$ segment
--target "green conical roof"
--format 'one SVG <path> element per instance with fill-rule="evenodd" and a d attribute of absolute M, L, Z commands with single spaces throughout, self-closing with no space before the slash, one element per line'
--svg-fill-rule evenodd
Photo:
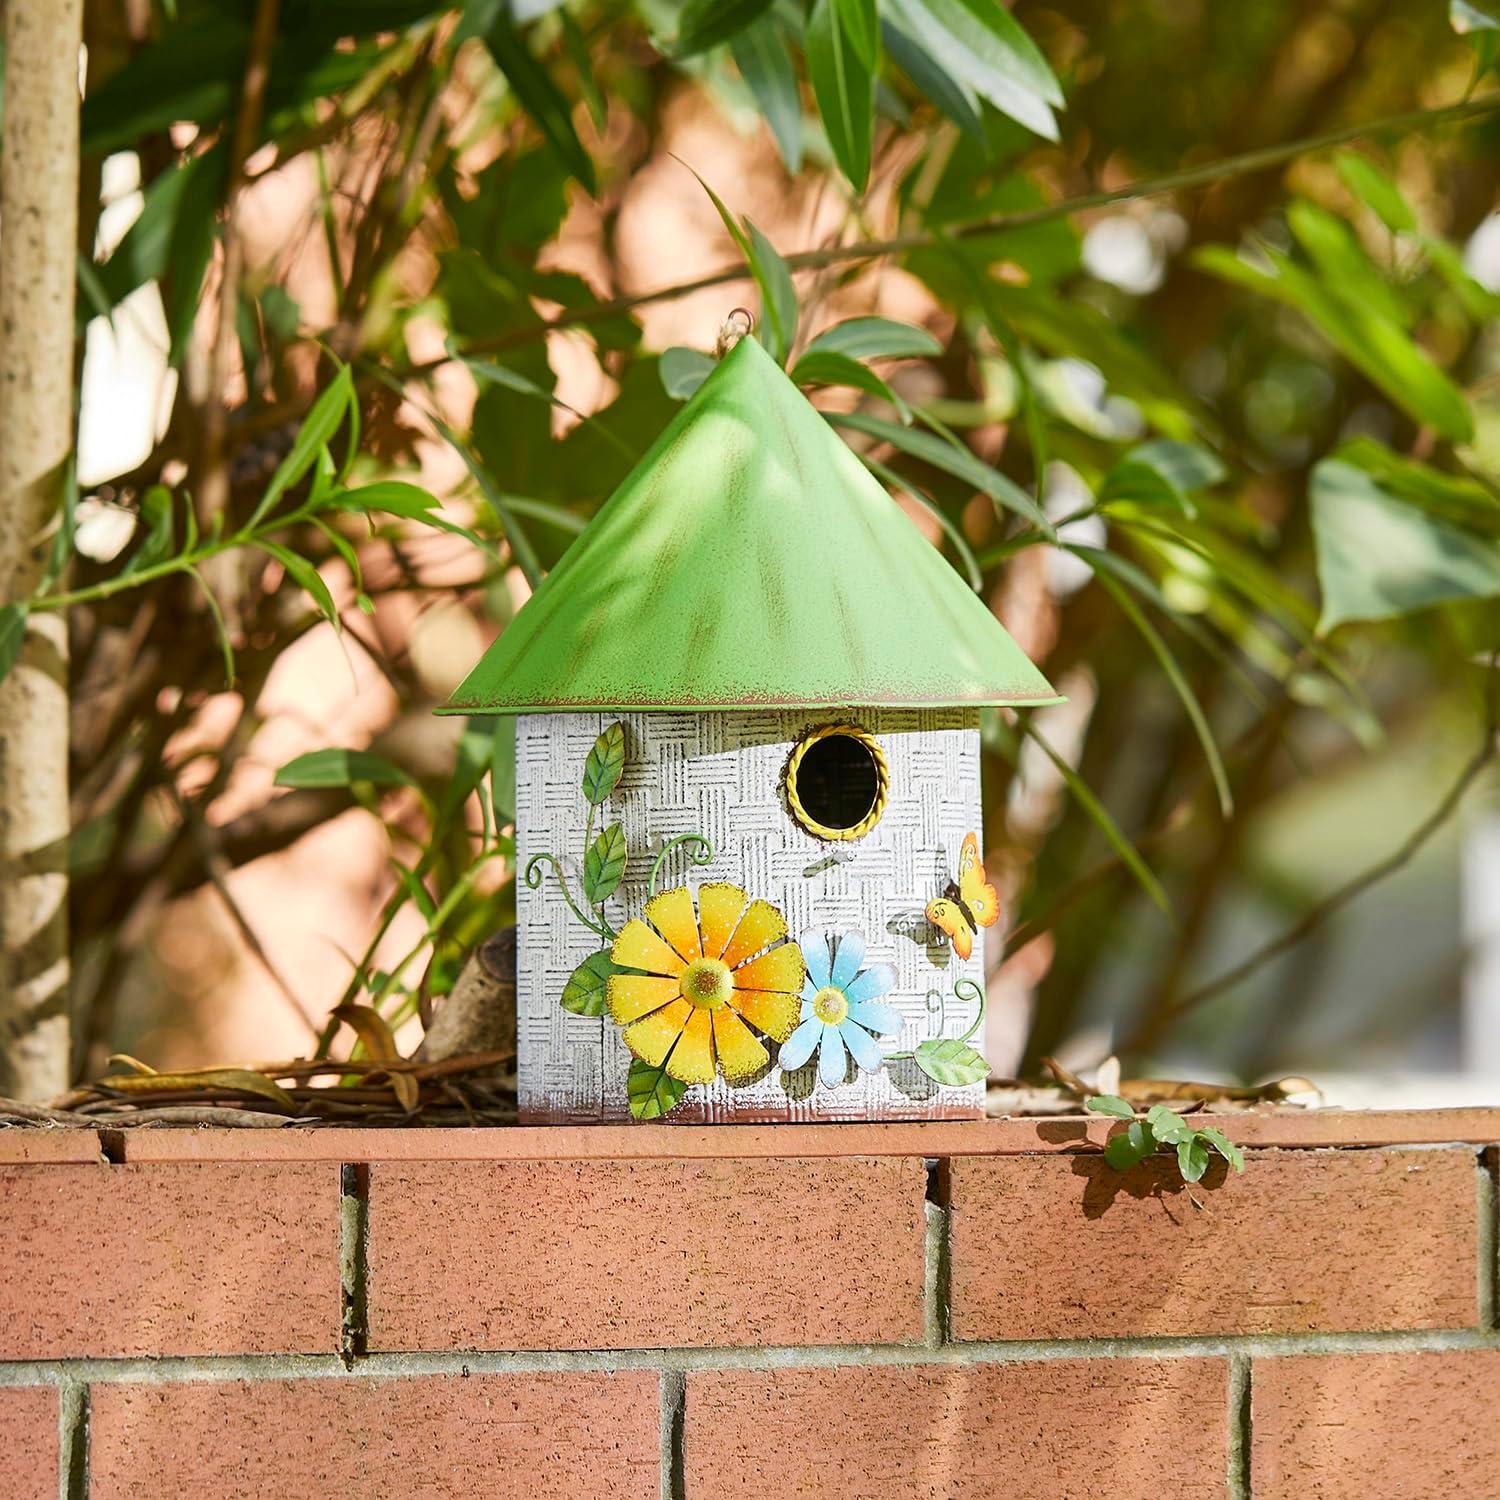
<path fill-rule="evenodd" d="M 727 354 L 583 532 L 454 694 L 446 712 L 481 713 L 586 710 L 724 710 L 771 706 L 816 710 L 884 706 L 1026 705 L 1057 701 L 1056 693 L 978 598 L 905 515 L 757 342 L 745 337 Z"/>

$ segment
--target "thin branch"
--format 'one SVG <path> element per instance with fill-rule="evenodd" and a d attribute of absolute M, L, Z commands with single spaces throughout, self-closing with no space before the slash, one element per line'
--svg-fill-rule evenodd
<path fill-rule="evenodd" d="M 929 247 L 940 241 L 971 238 L 1035 225 L 1099 207 L 1204 186 L 1280 165 L 1296 158 L 1374 135 L 1414 133 L 1444 123 L 1454 123 L 1500 110 L 1499 92 L 1445 106 L 1409 111 L 1226 157 L 1203 165 L 1129 183 L 1117 189 L 1089 193 L 1043 205 L 925 231 L 794 253 L 783 257 L 791 271 L 807 270 Z M 689 281 L 561 312 L 556 318 L 467 345 L 459 355 L 493 352 L 542 339 L 556 329 L 603 321 L 643 306 L 684 297 L 701 290 L 752 277 L 748 264 L 743 261 Z M 406 374 L 422 375 L 460 356 L 446 355 L 412 366 Z"/>
<path fill-rule="evenodd" d="M 298 1020 L 314 1038 L 318 1035 L 318 1026 L 303 1007 L 302 1003 L 271 959 L 258 935 L 229 889 L 228 879 L 233 867 L 215 845 L 211 834 L 193 806 L 171 785 L 168 790 L 187 827 L 204 869 L 242 939 Z"/>
<path fill-rule="evenodd" d="M 1372 865 L 1310 909 L 1299 921 L 1236 965 L 1181 998 L 1166 1011 L 1164 1019 L 1174 1019 L 1242 983 L 1262 967 L 1301 943 L 1327 920 L 1377 884 L 1404 867 L 1453 816 L 1471 786 L 1500 754 L 1500 694 L 1497 690 L 1496 654 L 1491 660 L 1487 685 L 1487 706 L 1481 742 L 1434 809 L 1393 852 Z M 1134 1050 L 1135 1039 L 1122 1045 L 1121 1051 Z"/>
<path fill-rule="evenodd" d="M 257 0 L 237 114 L 230 144 L 217 329 L 211 355 L 203 417 L 198 497 L 201 516 L 206 520 L 226 509 L 230 482 L 225 457 L 226 410 L 223 397 L 237 342 L 238 291 L 244 264 L 243 238 L 238 231 L 239 200 L 246 182 L 246 165 L 259 137 L 279 13 L 279 0 Z"/>

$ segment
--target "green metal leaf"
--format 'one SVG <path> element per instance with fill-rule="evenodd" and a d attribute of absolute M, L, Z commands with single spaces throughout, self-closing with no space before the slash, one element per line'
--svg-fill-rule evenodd
<path fill-rule="evenodd" d="M 1136 1111 L 1133 1105 L 1127 1100 L 1119 1096 L 1111 1095 L 1097 1095 L 1086 1098 L 1085 1107 L 1088 1111 L 1123 1119 L 1134 1119 Z"/>
<path fill-rule="evenodd" d="M 972 1084 L 987 1079 L 989 1072 L 989 1063 L 979 1052 L 967 1043 L 955 1038 L 924 1041 L 914 1049 L 913 1059 L 920 1070 L 940 1085 L 955 1087 Z"/>
<path fill-rule="evenodd" d="M 662 352 L 658 364 L 658 370 L 664 391 L 675 400 L 685 400 L 693 395 L 712 371 L 716 362 L 713 357 L 698 350 L 681 346 L 673 346 Z"/>
<path fill-rule="evenodd" d="M 816 336 L 806 345 L 802 359 L 821 353 L 835 353 L 859 360 L 879 358 L 933 357 L 943 354 L 943 344 L 926 329 L 876 316 L 868 316 L 849 319 L 834 325 Z"/>
<path fill-rule="evenodd" d="M 610 958 L 609 953 L 602 951 L 591 955 L 574 970 L 564 988 L 560 1001 L 562 1008 L 573 1014 L 594 1017 L 603 1015 L 607 1007 L 607 987 L 610 976 L 620 971 Z"/>
<path fill-rule="evenodd" d="M 1315 465 L 1310 480 L 1311 513 L 1322 602 L 1318 631 L 1325 634 L 1344 622 L 1391 619 L 1448 601 L 1500 596 L 1500 540 L 1461 528 L 1400 500 L 1381 487 L 1369 474 L 1335 458 Z"/>
<path fill-rule="evenodd" d="M 302 754 L 279 768 L 274 779 L 275 786 L 301 789 L 343 787 L 364 782 L 379 786 L 413 785 L 412 777 L 391 762 L 370 752 L 338 748 L 328 748 Z"/>
<path fill-rule="evenodd" d="M 1207 1169 L 1210 1158 L 1208 1148 L 1196 1133 L 1192 1133 L 1177 1145 L 1177 1155 L 1179 1168 L 1185 1181 L 1191 1183 L 1201 1180 Z"/>
<path fill-rule="evenodd" d="M 1200 1128 L 1197 1133 L 1200 1139 L 1206 1142 L 1224 1158 L 1236 1172 L 1243 1172 L 1245 1168 L 1245 1159 L 1242 1149 L 1226 1137 L 1217 1127 L 1207 1126 Z"/>
<path fill-rule="evenodd" d="M 604 828 L 585 852 L 583 879 L 584 895 L 591 906 L 600 906 L 617 889 L 625 873 L 627 862 L 627 850 L 623 827 L 618 823 Z"/>
<path fill-rule="evenodd" d="M 4 681 L 18 659 L 24 639 L 29 613 L 29 606 L 24 603 L 11 603 L 0 607 L 0 682 Z"/>
<path fill-rule="evenodd" d="M 640 1120 L 652 1120 L 666 1115 L 676 1106 L 690 1086 L 670 1077 L 663 1068 L 653 1066 L 640 1059 L 632 1059 L 627 1077 L 627 1093 L 631 1117 Z"/>
<path fill-rule="evenodd" d="M 795 175 L 800 169 L 803 149 L 803 111 L 799 84 L 786 38 L 773 16 L 763 15 L 733 38 L 730 43 L 731 55 L 772 132 L 787 170 Z"/>
<path fill-rule="evenodd" d="M 737 36 L 754 23 L 770 8 L 771 0 L 688 0 L 680 15 L 678 36 L 672 55 L 681 58 L 691 56 Z"/>
<path fill-rule="evenodd" d="M 626 745 L 623 725 L 617 722 L 608 726 L 597 738 L 586 759 L 583 774 L 582 785 L 585 796 L 591 804 L 598 805 L 608 798 L 617 784 L 623 771 Z"/>
<path fill-rule="evenodd" d="M 875 0 L 815 0 L 804 40 L 809 74 L 830 146 L 839 167 L 857 192 L 864 191 L 869 174 L 873 133 L 876 72 L 879 58 L 879 30 Z"/>

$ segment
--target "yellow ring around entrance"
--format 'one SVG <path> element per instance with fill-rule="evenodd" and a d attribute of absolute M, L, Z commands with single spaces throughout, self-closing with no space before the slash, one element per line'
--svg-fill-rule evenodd
<path fill-rule="evenodd" d="M 886 756 L 875 738 L 866 731 L 851 723 L 835 723 L 818 726 L 807 733 L 793 750 L 784 774 L 784 787 L 789 808 L 796 822 L 814 837 L 827 841 L 852 841 L 864 837 L 878 824 L 884 813 L 889 798 L 890 770 Z M 874 805 L 861 821 L 849 828 L 834 828 L 820 823 L 805 808 L 798 793 L 797 776 L 803 758 L 810 747 L 823 739 L 835 735 L 845 736 L 859 742 L 871 755 L 876 770 L 877 790 Z"/>

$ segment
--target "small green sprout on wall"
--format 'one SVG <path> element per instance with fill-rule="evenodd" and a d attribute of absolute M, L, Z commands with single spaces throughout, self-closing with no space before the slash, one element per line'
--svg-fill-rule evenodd
<path fill-rule="evenodd" d="M 1138 1117 L 1134 1105 L 1118 1095 L 1095 1095 L 1086 1099 L 1086 1108 L 1091 1112 L 1130 1121 L 1127 1130 L 1108 1139 L 1104 1151 L 1105 1160 L 1117 1171 L 1125 1172 L 1161 1148 L 1175 1150 L 1182 1179 L 1191 1184 L 1202 1179 L 1210 1163 L 1212 1151 L 1218 1153 L 1237 1173 L 1244 1170 L 1244 1152 L 1213 1125 L 1194 1129 L 1182 1115 L 1161 1104 L 1152 1106 L 1143 1119 Z"/>

